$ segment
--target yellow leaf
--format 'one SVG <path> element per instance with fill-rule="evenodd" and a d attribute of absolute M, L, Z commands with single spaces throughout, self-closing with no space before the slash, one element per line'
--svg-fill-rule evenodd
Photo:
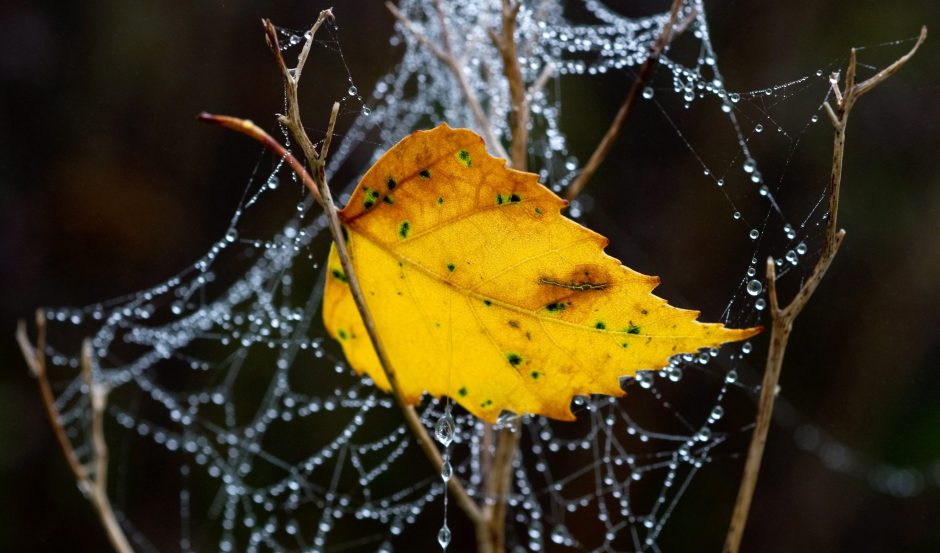
<path fill-rule="evenodd" d="M 574 395 L 593 394 L 623 395 L 619 377 L 665 366 L 671 356 L 750 337 L 761 329 L 735 330 L 696 322 L 697 312 L 673 307 L 650 293 L 660 280 L 631 270 L 603 252 L 607 239 L 560 215 L 567 203 L 536 181 L 538 176 L 505 168 L 505 161 L 488 156 L 482 139 L 472 131 L 444 126 L 411 134 L 386 153 L 362 179 L 340 216 L 347 232 L 350 258 L 407 403 L 418 403 L 423 393 L 449 396 L 480 419 L 493 423 L 502 410 L 571 421 L 570 403 Z M 357 310 L 335 249 L 330 254 L 323 312 L 327 332 L 341 343 L 349 364 L 358 372 L 368 374 L 384 391 L 390 388 Z"/>

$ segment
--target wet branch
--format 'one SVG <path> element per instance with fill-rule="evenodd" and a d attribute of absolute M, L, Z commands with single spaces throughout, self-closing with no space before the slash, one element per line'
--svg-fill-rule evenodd
<path fill-rule="evenodd" d="M 44 407 L 60 447 L 82 493 L 94 508 L 114 549 L 119 553 L 134 553 L 132 548 L 117 518 L 107 493 L 108 451 L 104 434 L 104 417 L 109 389 L 103 384 L 94 381 L 92 375 L 92 360 L 90 344 L 83 341 L 81 358 L 82 374 L 88 391 L 91 408 L 91 441 L 92 445 L 90 466 L 82 465 L 61 422 L 61 416 L 55 404 L 55 397 L 48 378 L 45 349 L 46 339 L 46 320 L 42 311 L 36 311 L 37 338 L 35 348 L 30 342 L 27 334 L 25 321 L 20 320 L 17 327 L 16 339 L 33 376 L 37 379 Z"/>
<path fill-rule="evenodd" d="M 338 213 L 325 176 L 325 165 L 340 105 L 334 102 L 325 138 L 318 151 L 307 135 L 301 120 L 298 96 L 299 78 L 317 30 L 323 21 L 332 21 L 332 13 L 325 9 L 309 32 L 295 69 L 288 69 L 281 53 L 275 28 L 269 20 L 263 21 L 268 44 L 272 50 L 285 83 L 287 114 L 279 116 L 279 122 L 286 127 L 295 141 L 299 143 L 312 170 L 308 172 L 300 162 L 264 131 L 250 121 L 224 116 L 201 114 L 198 119 L 217 124 L 247 135 L 260 142 L 287 162 L 314 196 L 326 214 L 331 234 L 354 300 L 375 351 L 392 390 L 393 395 L 403 414 L 406 423 L 420 447 L 439 474 L 443 463 L 443 459 L 413 406 L 406 403 L 401 395 L 396 374 L 379 336 L 351 261 Z M 458 504 L 474 523 L 482 519 L 480 509 L 466 491 L 459 479 L 449 479 L 448 486 Z"/>
<path fill-rule="evenodd" d="M 461 63 L 451 49 L 448 34 L 448 29 L 439 0 L 435 0 L 435 9 L 440 20 L 442 40 L 443 44 L 439 45 L 433 42 L 424 34 L 391 2 L 386 2 L 386 7 L 408 32 L 450 69 L 463 93 L 488 146 L 492 148 L 498 156 L 507 159 L 511 159 L 502 144 L 493 131 L 489 119 L 486 115 L 475 93 L 468 83 Z"/>
<path fill-rule="evenodd" d="M 768 293 L 772 320 L 770 345 L 758 405 L 757 419 L 748 451 L 748 455 L 724 546 L 724 553 L 738 553 L 750 509 L 770 425 L 783 361 L 794 321 L 813 295 L 830 266 L 845 236 L 845 230 L 836 228 L 841 186 L 846 124 L 854 104 L 859 98 L 892 75 L 912 57 L 926 38 L 928 28 L 922 27 L 919 37 L 911 50 L 892 64 L 872 77 L 860 83 L 856 83 L 856 50 L 852 49 L 846 73 L 844 90 L 838 89 L 838 75 L 832 77 L 836 107 L 827 102 L 824 107 L 834 128 L 833 154 L 829 190 L 829 209 L 825 243 L 813 271 L 788 305 L 781 306 L 777 292 L 774 258 L 767 259 Z"/>
<path fill-rule="evenodd" d="M 649 55 L 638 71 L 624 101 L 607 131 L 598 144 L 588 161 L 567 190 L 566 199 L 572 200 L 579 195 L 609 153 L 616 139 L 620 134 L 633 106 L 656 66 L 663 51 L 691 22 L 695 16 L 694 10 L 682 22 L 678 20 L 684 0 L 674 0 L 671 7 L 670 16 L 657 39 L 651 46 Z"/>

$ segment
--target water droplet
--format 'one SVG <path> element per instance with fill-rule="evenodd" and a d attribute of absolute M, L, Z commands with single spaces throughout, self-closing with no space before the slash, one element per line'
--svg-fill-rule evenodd
<path fill-rule="evenodd" d="M 645 87 L 642 92 L 642 97 L 647 100 L 652 99 L 654 95 L 654 90 L 650 87 Z"/>
<path fill-rule="evenodd" d="M 356 96 L 358 92 L 358 90 L 356 86 L 353 85 L 349 87 L 348 91 L 348 95 L 351 96 Z"/>
<path fill-rule="evenodd" d="M 291 35 L 289 39 L 289 43 L 292 47 L 300 43 L 300 37 L 297 35 Z"/>
<path fill-rule="evenodd" d="M 818 122 L 819 118 L 819 116 L 817 115 L 813 115 L 810 119 L 811 123 L 815 123 Z"/>
<path fill-rule="evenodd" d="M 741 350 L 744 355 L 749 354 L 752 350 L 752 345 L 750 342 L 746 342 L 742 345 Z"/>
<path fill-rule="evenodd" d="M 738 93 L 730 93 L 728 96 L 729 100 L 733 103 L 738 103 L 740 100 L 740 94 Z"/>
<path fill-rule="evenodd" d="M 712 420 L 716 421 L 722 418 L 724 414 L 724 409 L 719 404 L 712 409 L 710 416 Z"/>
<path fill-rule="evenodd" d="M 369 107 L 365 106 L 363 106 L 361 110 L 362 115 L 364 116 L 368 116 L 371 114 L 371 110 Z"/>
<path fill-rule="evenodd" d="M 446 447 L 450 445 L 453 442 L 455 429 L 455 423 L 453 418 L 450 413 L 446 413 L 436 421 L 434 432 L 435 437 L 440 443 Z"/>
<path fill-rule="evenodd" d="M 766 305 L 766 301 L 762 298 L 758 298 L 755 302 L 754 306 L 756 310 L 761 311 L 765 309 Z"/>
<path fill-rule="evenodd" d="M 451 541 L 452 535 L 450 529 L 444 524 L 439 531 L 437 536 L 438 542 L 442 548 L 442 549 L 446 550 L 448 546 Z"/>
<path fill-rule="evenodd" d="M 690 102 L 695 99 L 695 94 L 693 90 L 689 89 L 684 92 L 683 98 L 686 102 Z"/>
<path fill-rule="evenodd" d="M 798 264 L 798 257 L 795 251 L 793 250 L 789 250 L 786 254 L 785 256 L 786 260 L 790 262 L 793 266 Z"/>
<path fill-rule="evenodd" d="M 749 237 L 753 240 L 755 240 L 759 238 L 760 234 L 760 232 L 756 229 L 752 229 L 749 233 Z"/>
<path fill-rule="evenodd" d="M 441 469 L 441 477 L 444 482 L 449 481 L 453 474 L 453 469 L 449 459 L 443 462 Z"/>
<path fill-rule="evenodd" d="M 636 380 L 643 389 L 651 389 L 653 382 L 653 373 L 654 372 L 650 371 L 643 370 L 636 373 Z"/>
<path fill-rule="evenodd" d="M 732 109 L 731 105 L 727 103 L 723 103 L 721 107 L 722 112 L 726 113 L 730 113 Z"/>
<path fill-rule="evenodd" d="M 796 253 L 800 255 L 805 255 L 807 252 L 807 246 L 805 242 L 801 242 L 797 245 L 796 249 Z"/>
<path fill-rule="evenodd" d="M 822 77 L 823 75 L 823 71 L 824 70 L 820 69 L 816 71 L 815 75 L 818 77 Z"/>
<path fill-rule="evenodd" d="M 763 125 L 759 123 L 754 127 L 754 131 L 757 133 L 761 133 L 764 129 Z"/>
<path fill-rule="evenodd" d="M 749 281 L 746 287 L 747 293 L 752 296 L 756 296 L 760 294 L 762 290 L 762 283 L 758 280 L 754 279 Z"/>
<path fill-rule="evenodd" d="M 754 160 L 749 158 L 743 163 L 742 168 L 744 172 L 749 174 L 754 172 L 756 168 L 756 163 Z"/>
<path fill-rule="evenodd" d="M 738 375 L 736 371 L 737 370 L 732 369 L 726 374 L 725 381 L 726 383 L 731 384 L 735 383 L 738 379 Z"/>
<path fill-rule="evenodd" d="M 737 211 L 736 210 L 733 214 L 733 219 L 736 220 L 742 219 L 741 218 L 741 213 Z"/>
<path fill-rule="evenodd" d="M 717 186 L 722 187 L 724 184 L 724 179 L 718 179 L 716 182 Z"/>
<path fill-rule="evenodd" d="M 225 240 L 230 243 L 234 242 L 237 238 L 238 237 L 238 233 L 236 229 L 232 228 L 226 232 L 225 236 Z"/>

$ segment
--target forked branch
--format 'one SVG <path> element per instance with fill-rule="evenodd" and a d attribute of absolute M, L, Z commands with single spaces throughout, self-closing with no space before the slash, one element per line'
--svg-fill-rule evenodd
<path fill-rule="evenodd" d="M 75 478 L 79 488 L 94 508 L 114 549 L 119 553 L 134 553 L 131 545 L 118 521 L 107 492 L 108 452 L 104 434 L 104 417 L 109 389 L 104 385 L 94 381 L 92 373 L 92 356 L 90 344 L 86 341 L 82 343 L 81 367 L 91 406 L 91 468 L 82 465 L 63 426 L 47 374 L 46 339 L 46 320 L 42 311 L 36 311 L 37 338 L 35 348 L 29 341 L 25 322 L 20 320 L 17 327 L 16 339 L 33 376 L 37 379 L 44 407 L 60 447 Z"/>
<path fill-rule="evenodd" d="M 247 135 L 259 141 L 277 155 L 286 160 L 312 193 L 326 214 L 331 234 L 352 295 L 374 349 L 392 389 L 392 393 L 402 412 L 406 423 L 423 451 L 439 474 L 443 460 L 415 409 L 403 400 L 393 366 L 380 339 L 350 258 L 337 209 L 332 197 L 325 173 L 325 165 L 339 109 L 338 102 L 333 105 L 325 137 L 319 150 L 313 145 L 302 124 L 298 97 L 299 78 L 317 30 L 323 21 L 332 21 L 332 13 L 325 9 L 306 36 L 306 41 L 298 59 L 298 65 L 293 71 L 287 67 L 282 55 L 275 28 L 269 20 L 263 21 L 269 46 L 272 50 L 285 83 L 287 114 L 279 116 L 279 122 L 286 127 L 295 141 L 300 144 L 312 172 L 307 172 L 303 165 L 264 131 L 249 121 L 226 116 L 217 116 L 205 113 L 198 116 L 200 120 L 214 123 Z M 458 504 L 475 523 L 483 519 L 479 509 L 458 479 L 452 477 L 447 484 Z"/>
<path fill-rule="evenodd" d="M 922 27 L 919 37 L 911 50 L 888 67 L 872 77 L 860 83 L 856 83 L 856 51 L 852 49 L 847 69 L 844 90 L 839 90 L 837 78 L 833 78 L 836 103 L 835 109 L 828 102 L 823 105 L 834 128 L 833 154 L 829 190 L 829 209 L 825 243 L 812 273 L 786 307 L 780 303 L 777 290 L 774 258 L 767 259 L 767 279 L 772 321 L 770 345 L 761 387 L 756 424 L 752 435 L 747 458 L 724 547 L 724 553 L 738 553 L 756 484 L 772 416 L 783 360 L 794 321 L 813 295 L 830 266 L 845 236 L 845 231 L 836 227 L 841 187 L 846 125 L 852 109 L 857 99 L 891 76 L 911 58 L 926 38 L 928 28 Z"/>

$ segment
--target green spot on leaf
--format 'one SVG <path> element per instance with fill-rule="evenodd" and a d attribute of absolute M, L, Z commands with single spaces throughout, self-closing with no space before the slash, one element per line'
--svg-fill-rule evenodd
<path fill-rule="evenodd" d="M 468 393 L 468 391 L 466 387 L 461 387 L 458 391 L 458 395 L 465 398 Z"/>
<path fill-rule="evenodd" d="M 470 154 L 467 150 L 461 149 L 456 155 L 457 159 L 468 168 L 472 167 L 472 162 Z"/>
<path fill-rule="evenodd" d="M 346 283 L 349 281 L 343 271 L 337 268 L 333 268 L 331 271 L 331 275 L 335 278 L 341 282 Z"/>
<path fill-rule="evenodd" d="M 606 324 L 602 321 L 598 321 L 595 326 L 596 329 L 602 330 L 606 329 Z"/>
<path fill-rule="evenodd" d="M 566 310 L 566 304 L 559 302 L 554 302 L 546 305 L 546 309 L 550 312 L 558 312 Z"/>
<path fill-rule="evenodd" d="M 348 335 L 345 330 L 341 329 L 339 329 L 338 332 L 338 334 L 341 340 L 346 340 L 348 337 Z"/>
<path fill-rule="evenodd" d="M 401 222 L 399 226 L 398 233 L 401 239 L 406 239 L 410 232 L 410 224 L 407 220 Z"/>
<path fill-rule="evenodd" d="M 483 302 L 486 306 L 490 306 L 492 305 L 492 301 L 488 299 L 484 299 Z"/>
<path fill-rule="evenodd" d="M 397 183 L 393 177 L 389 176 L 386 181 L 386 185 L 388 189 L 389 190 L 393 190 L 397 185 Z"/>
<path fill-rule="evenodd" d="M 515 367 L 522 363 L 522 357 L 515 353 L 511 352 L 506 354 L 507 361 L 509 362 L 511 366 Z"/>
<path fill-rule="evenodd" d="M 541 375 L 542 374 L 537 371 L 532 371 L 531 373 L 531 377 L 534 379 L 538 379 Z"/>
<path fill-rule="evenodd" d="M 419 172 L 419 176 L 423 179 L 430 179 L 431 177 L 431 173 L 428 169 L 424 169 Z"/>
<path fill-rule="evenodd" d="M 383 197 L 383 202 L 390 205 L 394 204 L 394 199 L 390 196 L 387 195 Z"/>
<path fill-rule="evenodd" d="M 453 272 L 454 271 L 456 267 L 455 264 L 451 263 L 447 263 L 447 268 L 449 272 Z"/>
<path fill-rule="evenodd" d="M 517 194 L 514 193 L 509 196 L 509 202 L 512 203 L 517 203 L 521 202 L 521 197 Z"/>
<path fill-rule="evenodd" d="M 628 333 L 631 334 L 635 334 L 635 335 L 640 333 L 640 327 L 632 323 L 624 330 Z"/>

